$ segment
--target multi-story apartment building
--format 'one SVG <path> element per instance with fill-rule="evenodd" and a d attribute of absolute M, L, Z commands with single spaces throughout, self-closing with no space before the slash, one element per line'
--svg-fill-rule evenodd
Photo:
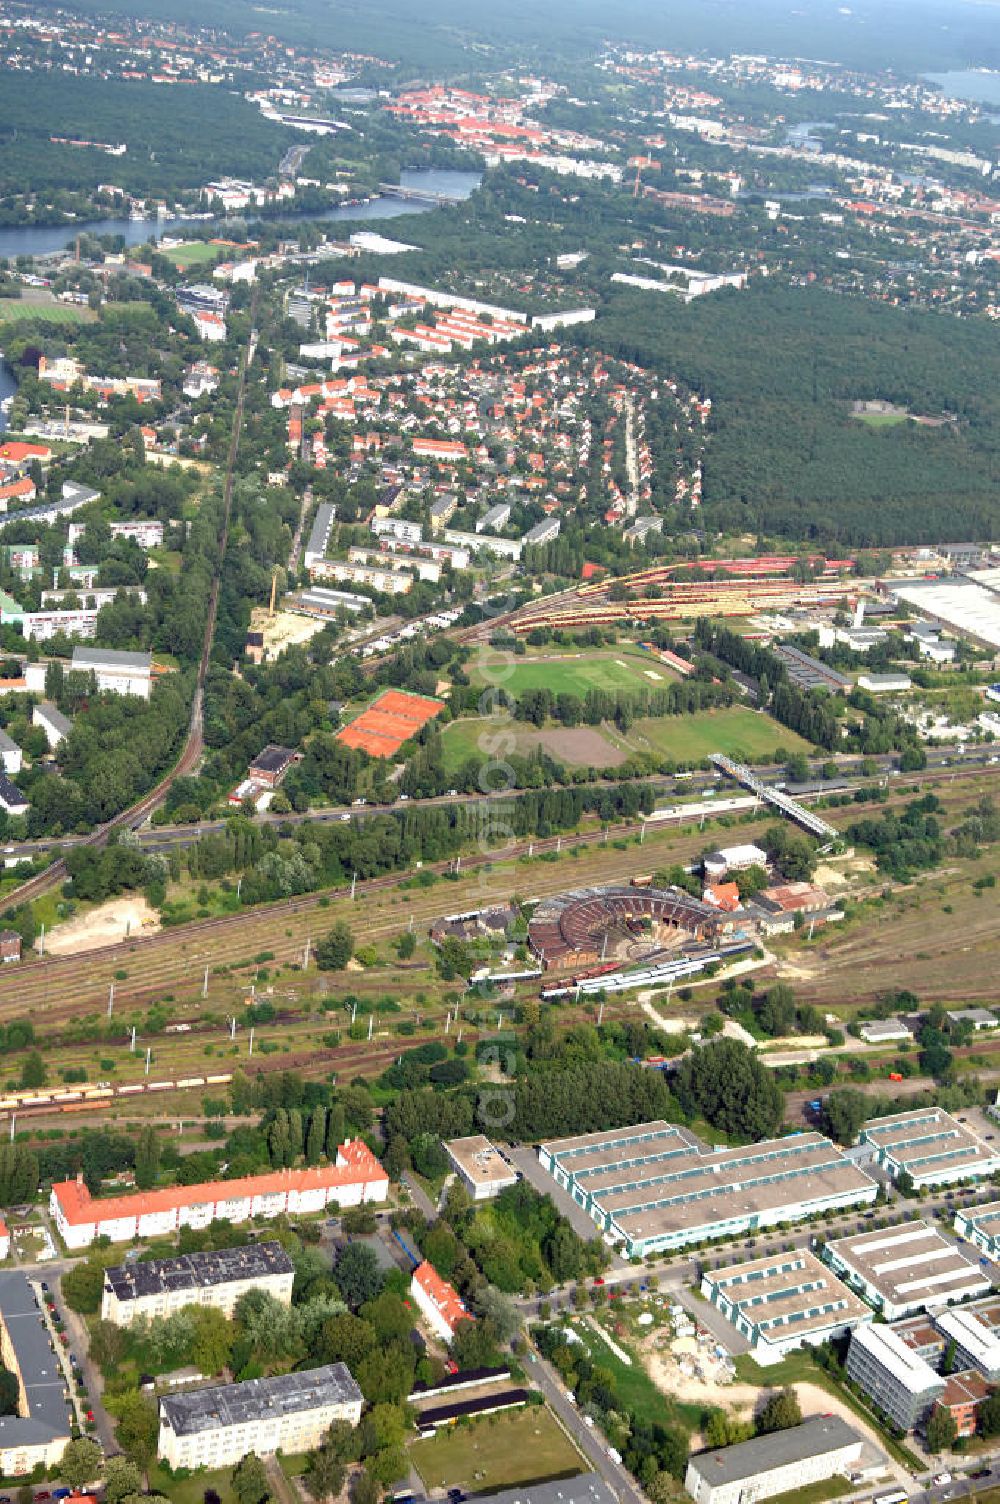
<path fill-rule="evenodd" d="M 101 1311 L 102 1318 L 118 1326 L 128 1326 L 138 1318 L 166 1317 L 188 1305 L 212 1306 L 230 1317 L 240 1296 L 252 1289 L 262 1289 L 282 1304 L 290 1305 L 294 1273 L 292 1260 L 279 1242 L 269 1241 L 238 1247 L 195 1253 L 174 1258 L 131 1263 L 106 1269 Z"/>
<path fill-rule="evenodd" d="M 68 1249 L 88 1248 L 98 1236 L 106 1236 L 113 1242 L 131 1241 L 134 1237 L 153 1237 L 173 1233 L 183 1226 L 206 1227 L 213 1219 L 241 1223 L 253 1217 L 272 1219 L 284 1213 L 308 1214 L 321 1211 L 333 1200 L 343 1207 L 384 1201 L 388 1193 L 389 1177 L 368 1147 L 358 1139 L 339 1145 L 336 1164 L 313 1168 L 280 1171 L 237 1179 L 172 1187 L 136 1194 L 94 1199 L 81 1179 L 53 1184 L 48 1208 Z"/>
<path fill-rule="evenodd" d="M 345 1364 L 338 1363 L 314 1369 L 189 1392 L 160 1399 L 158 1456 L 173 1468 L 220 1468 L 234 1465 L 251 1452 L 263 1457 L 279 1450 L 296 1455 L 317 1448 L 332 1422 L 342 1420 L 357 1426 L 362 1410 L 362 1392 Z"/>

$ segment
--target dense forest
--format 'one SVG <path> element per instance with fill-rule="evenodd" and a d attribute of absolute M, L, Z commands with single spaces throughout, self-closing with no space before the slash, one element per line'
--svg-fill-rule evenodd
<path fill-rule="evenodd" d="M 830 545 L 874 546 L 996 536 L 1000 514 L 1000 353 L 991 326 L 939 314 L 900 310 L 825 293 L 757 283 L 744 293 L 723 293 L 685 305 L 671 298 L 625 292 L 610 298 L 605 317 L 586 333 L 610 352 L 657 366 L 713 398 L 713 423 L 705 464 L 704 518 L 719 528 L 809 538 Z M 849 415 L 853 400 L 874 398 L 895 402 L 920 415 L 955 414 L 956 422 L 932 429 L 908 423 L 873 430 Z"/>
<path fill-rule="evenodd" d="M 275 172 L 282 152 L 296 139 L 292 132 L 265 118 L 239 95 L 220 87 L 198 86 L 182 93 L 141 82 L 125 83 L 84 77 L 4 72 L 0 94 L 0 198 L 25 193 L 75 192 L 109 183 L 139 195 L 168 196 L 226 174 L 263 179 Z M 115 158 L 99 150 L 56 145 L 49 140 L 52 135 L 79 138 L 110 144 L 127 143 L 127 154 Z"/>

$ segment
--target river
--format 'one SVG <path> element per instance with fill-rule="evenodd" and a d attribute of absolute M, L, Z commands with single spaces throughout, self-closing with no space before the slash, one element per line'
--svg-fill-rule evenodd
<path fill-rule="evenodd" d="M 132 220 L 120 217 L 57 226 L 20 226 L 0 228 L 0 257 L 11 258 L 21 255 L 40 255 L 64 249 L 78 233 L 86 232 L 97 235 L 121 235 L 130 247 L 168 234 L 173 236 L 187 228 L 204 228 L 205 220 Z M 290 212 L 279 217 L 281 223 L 294 223 L 309 220 L 324 222 L 382 220 L 430 211 L 434 204 L 380 197 L 366 204 L 304 212 Z M 436 169 L 418 169 L 400 172 L 401 187 L 468 198 L 480 184 L 482 175 L 477 172 Z M 0 402 L 16 391 L 16 384 L 0 353 Z M 0 433 L 7 427 L 6 415 L 0 410 Z M 247 211 L 246 218 L 252 222 L 252 211 Z"/>

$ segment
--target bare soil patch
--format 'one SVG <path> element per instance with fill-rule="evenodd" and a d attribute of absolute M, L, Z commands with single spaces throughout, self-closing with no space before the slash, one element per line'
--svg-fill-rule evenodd
<path fill-rule="evenodd" d="M 625 750 L 614 746 L 598 729 L 586 727 L 571 728 L 560 727 L 556 728 L 518 733 L 519 748 L 526 751 L 539 746 L 556 758 L 570 764 L 600 768 L 619 765 L 626 760 Z"/>
<path fill-rule="evenodd" d="M 74 955 L 127 939 L 143 937 L 157 933 L 161 927 L 159 915 L 143 896 L 130 895 L 111 899 L 85 914 L 75 916 L 59 925 L 45 937 L 45 952 L 54 955 Z"/>

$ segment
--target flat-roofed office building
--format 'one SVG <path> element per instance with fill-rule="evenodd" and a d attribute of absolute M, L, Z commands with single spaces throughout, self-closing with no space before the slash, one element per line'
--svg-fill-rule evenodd
<path fill-rule="evenodd" d="M 820 1133 L 806 1132 L 737 1148 L 711 1149 L 682 1126 L 657 1121 L 544 1143 L 539 1147 L 540 1163 L 594 1221 L 609 1243 L 621 1245 L 629 1258 L 716 1238 L 753 1232 L 824 1211 L 874 1202 L 877 1184 Z"/>
<path fill-rule="evenodd" d="M 128 1326 L 139 1317 L 150 1319 L 167 1316 L 189 1305 L 213 1306 L 230 1317 L 238 1299 L 250 1289 L 263 1289 L 281 1304 L 290 1305 L 295 1270 L 287 1251 L 275 1240 L 243 1246 L 191 1254 L 168 1259 L 134 1262 L 105 1270 L 101 1317 L 119 1326 Z"/>
<path fill-rule="evenodd" d="M 725 1315 L 749 1342 L 756 1361 L 765 1366 L 779 1361 L 787 1352 L 804 1345 L 818 1345 L 874 1318 L 871 1308 L 812 1253 L 802 1249 L 762 1257 L 703 1274 L 700 1292 Z"/>
<path fill-rule="evenodd" d="M 987 1177 L 1000 1167 L 1000 1156 L 983 1140 L 941 1108 L 929 1107 L 901 1113 L 868 1122 L 859 1133 L 859 1143 L 872 1146 L 876 1163 L 896 1182 L 905 1172 L 917 1189 Z"/>
<path fill-rule="evenodd" d="M 963 1308 L 944 1311 L 936 1315 L 935 1323 L 947 1344 L 955 1343 L 955 1360 L 952 1366 L 955 1370 L 974 1369 L 992 1383 L 1000 1382 L 1000 1332 L 988 1321 L 984 1321 L 974 1309 Z"/>
<path fill-rule="evenodd" d="M 954 1217 L 954 1229 L 959 1236 L 968 1241 L 995 1262 L 1000 1256 L 1000 1201 L 994 1201 L 982 1205 L 959 1209 Z"/>
<path fill-rule="evenodd" d="M 518 1178 L 517 1172 L 494 1145 L 482 1134 L 447 1140 L 444 1145 L 447 1154 L 474 1200 L 488 1199 L 517 1184 Z"/>
<path fill-rule="evenodd" d="M 251 1451 L 262 1457 L 280 1450 L 297 1455 L 316 1448 L 333 1421 L 344 1420 L 356 1427 L 361 1415 L 363 1394 L 344 1363 L 337 1363 L 310 1370 L 193 1391 L 160 1399 L 158 1456 L 173 1468 L 217 1468 L 234 1465 Z"/>
<path fill-rule="evenodd" d="M 928 1223 L 920 1220 L 886 1230 L 872 1231 L 828 1242 L 825 1251 L 826 1262 L 890 1322 L 928 1308 L 960 1302 L 989 1292 L 992 1286 L 978 1265 L 961 1248 Z"/>
<path fill-rule="evenodd" d="M 781 1495 L 853 1470 L 862 1455 L 863 1439 L 846 1421 L 836 1416 L 820 1416 L 799 1425 L 727 1447 L 701 1453 L 690 1458 L 685 1477 L 685 1488 L 697 1504 L 740 1504 Z"/>
<path fill-rule="evenodd" d="M 944 1379 L 888 1326 L 874 1324 L 856 1328 L 852 1333 L 846 1365 L 847 1376 L 860 1386 L 883 1414 L 904 1431 L 911 1431 L 925 1418 L 946 1387 Z"/>

